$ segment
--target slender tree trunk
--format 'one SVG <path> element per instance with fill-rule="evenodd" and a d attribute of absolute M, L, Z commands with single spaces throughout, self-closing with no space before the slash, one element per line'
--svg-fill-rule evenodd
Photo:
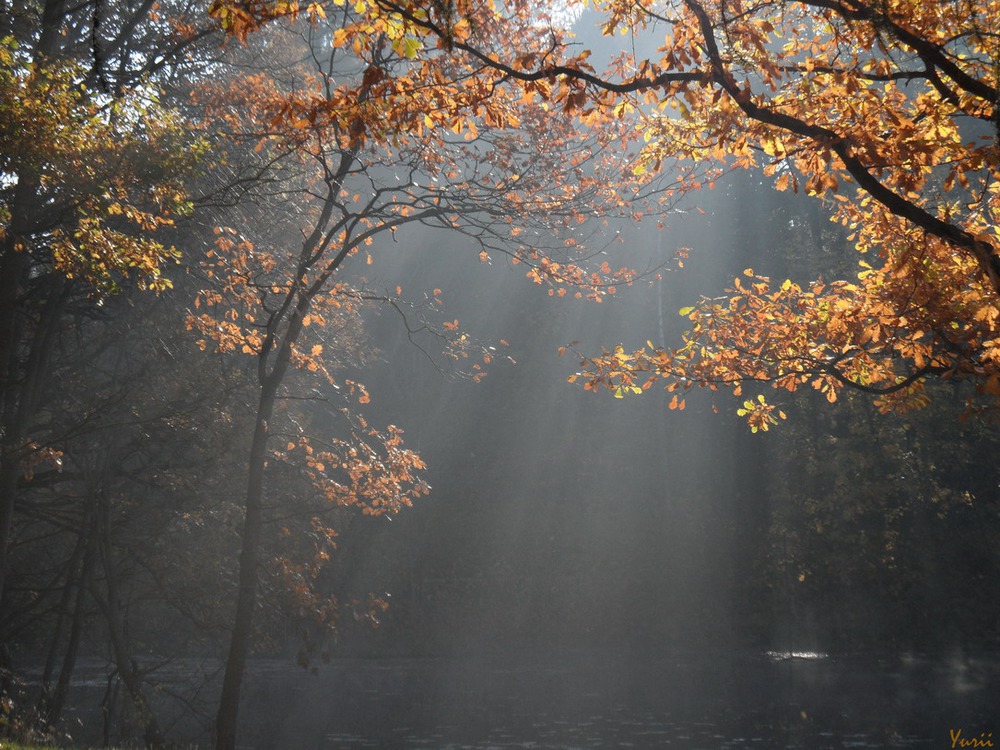
<path fill-rule="evenodd" d="M 71 284 L 61 277 L 54 277 L 41 294 L 45 296 L 32 331 L 26 333 L 22 317 L 26 313 L 10 300 L 3 300 L 0 312 L 0 381 L 0 399 L 0 496 L 0 600 L 2 596 L 8 567 L 8 556 L 22 462 L 32 451 L 27 445 L 32 421 L 40 405 L 44 386 L 49 372 L 49 361 L 58 330 L 58 322 L 70 296 Z M 0 277 L 7 272 L 26 276 L 27 270 L 22 251 L 13 251 L 0 262 Z M 20 282 L 9 283 L 5 277 L 0 283 L 0 295 L 11 294 L 15 299 L 20 291 Z"/>
<path fill-rule="evenodd" d="M 113 657 L 120 677 L 128 693 L 143 729 L 145 745 L 150 748 L 161 748 L 165 746 L 156 716 L 143 692 L 139 670 L 129 651 L 124 620 L 122 616 L 122 605 L 118 591 L 118 582 L 114 567 L 111 536 L 109 503 L 106 498 L 100 497 L 100 517 L 97 524 L 97 532 L 100 536 L 99 546 L 105 575 L 106 601 L 98 601 L 105 614 Z"/>
<path fill-rule="evenodd" d="M 239 575 L 236 610 L 216 721 L 216 750 L 235 750 L 241 687 L 251 640 L 253 616 L 257 599 L 258 572 L 263 524 L 263 497 L 270 422 L 277 399 L 277 393 L 288 369 L 293 348 L 303 328 L 303 321 L 314 296 L 304 291 L 292 291 L 296 301 L 288 316 L 287 327 L 283 335 L 273 335 L 279 343 L 274 350 L 264 349 L 257 364 L 260 387 L 254 434 L 249 457 L 247 490 L 239 566 Z M 273 352 L 271 370 L 267 370 L 269 355 Z M 278 326 L 280 321 L 271 320 L 271 326 Z"/>
<path fill-rule="evenodd" d="M 89 548 L 88 541 L 92 536 L 89 522 L 85 519 L 81 524 L 74 550 L 66 567 L 66 580 L 62 591 L 41 681 L 43 690 L 38 703 L 39 712 L 45 714 L 51 704 L 53 675 L 62 641 L 65 624 L 70 616 L 70 611 L 73 606 L 74 595 L 83 584 L 83 576 L 81 572 L 81 562 L 84 558 L 85 551 Z"/>
<path fill-rule="evenodd" d="M 61 714 L 69 687 L 70 680 L 74 671 L 80 643 L 83 634 L 85 606 L 87 598 L 87 586 L 91 578 L 96 551 L 97 535 L 94 522 L 90 521 L 85 525 L 86 549 L 76 589 L 76 597 L 69 636 L 58 680 L 46 706 L 46 717 L 49 724 L 55 724 Z"/>
<path fill-rule="evenodd" d="M 257 599 L 258 572 L 263 524 L 263 497 L 270 422 L 277 399 L 277 394 L 291 361 L 292 351 L 303 329 L 303 322 L 315 296 L 347 256 L 353 245 L 345 244 L 311 284 L 306 283 L 307 274 L 325 254 L 329 238 L 325 237 L 341 186 L 356 158 L 358 147 L 353 146 L 342 153 L 338 169 L 327 181 L 328 194 L 312 231 L 305 239 L 300 253 L 293 284 L 283 306 L 269 318 L 265 343 L 258 359 L 258 380 L 260 387 L 254 435 L 249 457 L 247 490 L 239 566 L 236 610 L 216 721 L 216 750 L 235 750 L 241 689 L 251 640 L 253 616 Z M 360 101 L 367 100 L 367 84 L 358 96 Z M 288 324 L 283 333 L 280 326 Z"/>
<path fill-rule="evenodd" d="M 248 480 L 240 557 L 237 603 L 216 723 L 216 750 L 235 750 L 241 688 L 251 641 L 253 613 L 256 607 L 260 542 L 263 523 L 263 493 L 269 426 L 275 403 L 276 383 L 265 383 L 260 392 L 254 436 L 249 457 Z"/>
<path fill-rule="evenodd" d="M 16 460 L 6 458 L 0 461 L 0 599 L 1 601 L 5 584 L 8 564 L 8 553 L 15 509 L 15 504 L 14 500 L 17 487 L 18 473 Z"/>
<path fill-rule="evenodd" d="M 0 603 L 6 581 L 10 535 L 13 525 L 20 459 L 19 454 L 24 439 L 25 417 L 29 416 L 19 398 L 20 385 L 28 382 L 19 369 L 23 317 L 21 290 L 29 271 L 27 248 L 33 229 L 33 218 L 39 210 L 38 195 L 41 188 L 41 176 L 32 168 L 16 175 L 17 183 L 10 205 L 10 219 L 0 246 L 0 429 L 3 433 L 0 439 Z M 41 26 L 33 57 L 36 65 L 56 57 L 61 42 L 60 31 L 65 15 L 65 0 L 45 0 L 42 7 Z"/>
<path fill-rule="evenodd" d="M 30 170 L 19 174 L 10 206 L 10 219 L 0 246 L 0 428 L 4 432 L 0 441 L 0 602 L 2 598 L 8 567 L 7 559 L 15 509 L 15 500 L 19 471 L 19 453 L 22 447 L 25 411 L 19 400 L 19 391 L 23 381 L 19 366 L 23 315 L 21 293 L 28 271 L 27 244 L 32 231 L 32 219 L 41 183 L 40 175 Z M 47 0 L 43 7 L 41 29 L 34 53 L 36 63 L 55 56 L 60 40 L 59 31 L 64 15 L 64 0 Z"/>
<path fill-rule="evenodd" d="M 9 237 L 4 239 L 0 257 L 0 429 L 2 433 L 0 440 L 0 601 L 2 597 L 8 567 L 7 560 L 14 515 L 19 468 L 18 454 L 23 438 L 18 427 L 19 400 L 18 395 L 20 380 L 19 353 L 21 334 L 21 321 L 18 306 L 22 281 L 26 274 L 27 265 L 24 253 L 14 249 L 14 239 Z"/>

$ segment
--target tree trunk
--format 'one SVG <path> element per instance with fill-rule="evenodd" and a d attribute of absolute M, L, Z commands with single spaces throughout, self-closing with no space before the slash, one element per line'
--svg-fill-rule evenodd
<path fill-rule="evenodd" d="M 86 549 L 76 588 L 76 597 L 69 636 L 58 680 L 55 687 L 47 701 L 46 712 L 46 719 L 50 725 L 54 725 L 61 714 L 69 687 L 70 680 L 74 671 L 84 625 L 85 606 L 87 598 L 87 588 L 91 578 L 96 551 L 97 535 L 95 525 L 92 521 L 85 524 Z"/>
<path fill-rule="evenodd" d="M 2 435 L 0 442 L 0 602 L 2 598 L 8 565 L 7 559 L 15 509 L 15 500 L 26 413 L 18 393 L 28 382 L 26 376 L 20 372 L 21 339 L 23 323 L 21 290 L 28 277 L 29 267 L 26 247 L 33 230 L 33 217 L 36 211 L 41 181 L 38 173 L 17 173 L 17 183 L 10 204 L 10 217 L 4 238 L 0 244 L 0 428 Z M 34 53 L 36 63 L 54 56 L 59 44 L 59 28 L 64 17 L 64 0 L 47 0 L 43 8 L 41 29 Z"/>
<path fill-rule="evenodd" d="M 20 378 L 19 353 L 21 334 L 21 323 L 18 305 L 22 280 L 26 273 L 27 265 L 24 253 L 14 249 L 14 239 L 8 236 L 0 250 L 0 430 L 2 434 L 0 441 L 0 601 L 2 599 L 7 569 L 7 560 L 15 507 L 15 500 L 19 471 L 18 453 L 23 436 L 19 434 L 17 416 L 19 409 L 18 391 Z"/>
<path fill-rule="evenodd" d="M 165 744 L 156 716 L 143 692 L 139 669 L 129 652 L 125 624 L 122 614 L 122 604 L 119 596 L 117 576 L 114 567 L 110 522 L 110 507 L 106 498 L 99 497 L 101 508 L 97 528 L 100 539 L 99 543 L 105 576 L 106 601 L 97 600 L 104 612 L 113 656 L 121 680 L 129 694 L 138 719 L 143 728 L 145 746 L 151 748 L 163 748 Z"/>
<path fill-rule="evenodd" d="M 70 618 L 71 608 L 74 614 L 81 612 L 82 599 L 80 594 L 86 585 L 88 560 L 92 547 L 90 541 L 94 536 L 89 520 L 86 516 L 82 521 L 74 549 L 66 568 L 66 579 L 61 595 L 41 681 L 42 691 L 37 706 L 40 714 L 49 716 L 48 722 L 53 724 L 58 717 L 58 710 L 53 717 L 51 708 L 55 701 L 55 694 L 52 687 L 53 676 L 62 642 L 65 625 Z M 71 622 L 69 642 L 63 662 L 63 669 L 60 674 L 60 683 L 70 654 L 74 652 L 73 638 L 76 622 Z"/>
<path fill-rule="evenodd" d="M 258 405 L 255 430 L 249 458 L 247 492 L 245 500 L 245 512 L 239 561 L 239 577 L 236 609 L 216 724 L 216 750 L 235 750 L 237 725 L 241 687 L 251 640 L 253 614 L 256 607 L 260 542 L 263 523 L 263 495 L 269 425 L 275 402 L 276 382 L 270 382 L 262 386 Z"/>
<path fill-rule="evenodd" d="M 270 350 L 266 348 L 260 355 L 258 370 L 260 389 L 254 434 L 249 457 L 247 490 L 239 566 L 239 576 L 236 609 L 216 723 L 216 750 L 235 750 L 240 694 L 251 639 L 253 614 L 256 607 L 260 545 L 263 526 L 263 496 L 270 422 L 277 399 L 277 393 L 289 366 L 293 347 L 302 331 L 304 319 L 315 293 L 292 290 L 297 300 L 290 313 L 284 335 L 275 337 L 280 343 L 273 352 L 271 371 L 266 371 Z M 272 320 L 271 325 L 276 326 L 281 322 Z"/>
<path fill-rule="evenodd" d="M 270 422 L 277 398 L 277 393 L 291 361 L 292 351 L 303 329 L 303 322 L 314 298 L 328 279 L 339 267 L 353 245 L 344 245 L 322 273 L 310 284 L 305 284 L 307 273 L 323 256 L 324 238 L 340 187 L 356 156 L 357 148 L 353 147 L 342 154 L 339 168 L 327 184 L 329 193 L 313 231 L 304 241 L 293 283 L 283 306 L 269 318 L 265 343 L 258 357 L 258 380 L 260 387 L 254 434 L 249 457 L 247 489 L 239 566 L 236 610 L 216 721 L 216 750 L 235 750 L 241 687 L 250 646 L 253 616 L 257 599 L 258 570 L 263 522 L 263 495 Z M 367 96 L 367 86 L 360 95 L 362 102 Z M 283 333 L 279 330 L 283 323 L 288 323 Z"/>

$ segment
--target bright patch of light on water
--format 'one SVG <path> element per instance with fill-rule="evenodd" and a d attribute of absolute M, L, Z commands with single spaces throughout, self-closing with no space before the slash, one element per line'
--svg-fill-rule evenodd
<path fill-rule="evenodd" d="M 819 660 L 826 659 L 830 656 L 826 653 L 810 651 L 767 651 L 766 653 L 769 658 L 775 661 L 793 660 Z"/>

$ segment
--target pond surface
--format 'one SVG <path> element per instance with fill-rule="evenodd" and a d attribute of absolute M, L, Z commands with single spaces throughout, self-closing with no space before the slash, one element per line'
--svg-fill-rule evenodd
<path fill-rule="evenodd" d="M 581 658 L 553 663 L 495 659 L 453 661 L 401 660 L 340 662 L 323 667 L 318 675 L 288 673 L 287 665 L 277 664 L 256 674 L 246 693 L 250 704 L 262 704 L 246 717 L 248 748 L 556 748 L 659 747 L 714 750 L 745 748 L 952 748 L 952 731 L 970 739 L 992 731 L 1000 713 L 1000 660 L 832 657 L 818 654 L 771 654 L 674 657 L 642 661 Z"/>
<path fill-rule="evenodd" d="M 254 750 L 382 748 L 665 748 L 688 750 L 875 748 L 948 748 L 961 746 L 953 739 L 1000 739 L 1000 658 L 848 655 L 772 653 L 678 654 L 646 659 L 583 656 L 538 659 L 508 658 L 335 660 L 311 674 L 284 660 L 257 660 L 245 686 L 241 747 Z M 205 667 L 178 661 L 164 678 L 165 685 Z M 87 677 L 82 674 L 78 690 L 87 690 Z"/>

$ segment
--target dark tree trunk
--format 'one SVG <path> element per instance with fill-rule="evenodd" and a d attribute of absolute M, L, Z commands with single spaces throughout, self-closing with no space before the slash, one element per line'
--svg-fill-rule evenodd
<path fill-rule="evenodd" d="M 100 516 L 97 523 L 97 532 L 99 536 L 99 546 L 105 577 L 106 599 L 98 602 L 104 611 L 112 653 L 121 680 L 127 690 L 139 721 L 142 725 L 145 745 L 150 748 L 163 748 L 165 744 L 156 716 L 142 690 L 140 670 L 129 652 L 125 623 L 122 613 L 122 604 L 118 590 L 118 581 L 114 563 L 110 523 L 110 507 L 106 498 L 100 496 Z"/>
<path fill-rule="evenodd" d="M 277 399 L 277 391 L 283 380 L 291 359 L 292 349 L 302 330 L 302 323 L 313 297 L 301 292 L 289 318 L 288 325 L 274 354 L 271 371 L 267 372 L 268 350 L 261 354 L 258 373 L 260 388 L 254 435 L 250 451 L 244 521 L 239 562 L 239 577 L 236 610 L 216 724 L 216 750 L 235 750 L 241 687 L 251 643 L 253 614 L 256 607 L 260 545 L 263 526 L 263 496 L 270 422 Z"/>
<path fill-rule="evenodd" d="M 97 535 L 94 522 L 90 521 L 85 524 L 85 534 L 86 549 L 76 587 L 76 596 L 68 640 L 58 680 L 51 694 L 48 698 L 45 714 L 48 722 L 54 726 L 61 714 L 74 670 L 84 627 L 85 607 L 87 599 L 87 588 L 91 578 L 96 554 Z"/>
<path fill-rule="evenodd" d="M 18 455 L 23 437 L 18 425 L 20 372 L 19 355 L 22 322 L 19 307 L 22 282 L 26 276 L 27 260 L 23 252 L 14 249 L 15 242 L 12 236 L 3 241 L 0 259 L 0 426 L 2 433 L 0 440 L 0 599 L 2 599 L 8 565 L 7 560 L 14 515 L 19 469 Z"/>
<path fill-rule="evenodd" d="M 239 563 L 237 603 L 216 723 L 216 750 L 235 750 L 241 688 L 251 643 L 253 614 L 256 606 L 260 547 L 263 525 L 263 499 L 269 425 L 277 399 L 277 395 L 291 361 L 292 351 L 303 329 L 303 322 L 313 300 L 357 243 L 345 243 L 312 283 L 306 283 L 308 273 L 324 256 L 329 237 L 325 237 L 341 186 L 357 155 L 357 146 L 341 153 L 339 168 L 327 180 L 327 197 L 312 232 L 305 239 L 300 253 L 293 284 L 283 306 L 269 318 L 264 344 L 258 358 L 258 380 L 260 387 L 254 435 L 249 456 L 247 492 Z M 361 102 L 367 98 L 367 83 L 359 95 Z"/>
<path fill-rule="evenodd" d="M 267 384 L 262 388 L 259 400 L 254 436 L 250 452 L 247 489 L 239 566 L 239 579 L 236 609 L 216 723 L 217 750 L 235 750 L 235 745 L 241 688 L 251 641 L 253 613 L 256 606 L 261 533 L 263 524 L 263 495 L 269 423 L 274 408 L 276 384 Z"/>
<path fill-rule="evenodd" d="M 17 175 L 17 184 L 10 205 L 10 218 L 6 234 L 0 245 L 0 428 L 4 432 L 0 444 L 0 603 L 2 599 L 8 567 L 8 555 L 14 516 L 21 450 L 29 410 L 20 397 L 20 390 L 29 384 L 26 374 L 21 371 L 22 341 L 24 319 L 23 302 L 23 288 L 28 279 L 29 261 L 27 248 L 33 231 L 33 218 L 38 210 L 38 193 L 41 188 L 41 177 L 36 171 Z M 40 33 L 34 52 L 35 63 L 55 56 L 60 42 L 59 32 L 64 16 L 64 0 L 49 0 L 44 3 Z"/>
<path fill-rule="evenodd" d="M 66 580 L 61 594 L 42 677 L 42 693 L 38 702 L 39 714 L 48 716 L 49 723 L 54 723 L 58 716 L 58 709 L 53 713 L 52 709 L 55 703 L 58 686 L 53 690 L 52 683 L 67 621 L 71 619 L 70 611 L 74 611 L 73 619 L 80 613 L 83 599 L 80 594 L 85 586 L 89 574 L 87 568 L 90 561 L 93 535 L 89 520 L 85 518 L 81 524 L 74 550 L 66 567 Z M 63 660 L 63 668 L 60 673 L 59 683 L 63 681 L 66 665 L 70 661 L 70 672 L 75 656 L 74 631 L 79 630 L 73 620 L 70 625 L 70 634 Z"/>

